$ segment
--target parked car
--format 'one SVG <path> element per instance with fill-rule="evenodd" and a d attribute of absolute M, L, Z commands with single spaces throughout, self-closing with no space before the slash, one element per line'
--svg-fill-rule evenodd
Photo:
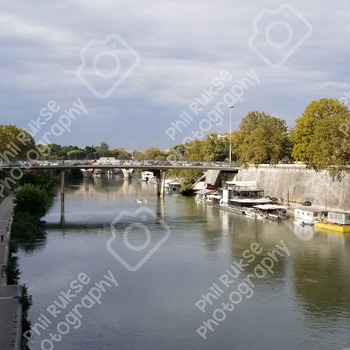
<path fill-rule="evenodd" d="M 312 205 L 310 201 L 305 201 L 301 204 L 303 204 L 303 206 L 311 206 Z"/>

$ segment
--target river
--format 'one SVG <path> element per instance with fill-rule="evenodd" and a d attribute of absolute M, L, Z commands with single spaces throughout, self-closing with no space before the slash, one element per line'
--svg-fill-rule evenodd
<path fill-rule="evenodd" d="M 65 200 L 65 223 L 60 225 L 60 197 L 56 198 L 45 219 L 47 226 L 46 237 L 18 252 L 21 282 L 26 284 L 34 301 L 29 313 L 33 336 L 29 349 L 169 350 L 250 349 L 315 349 L 341 350 L 350 347 L 350 237 L 343 234 L 316 232 L 310 227 L 294 227 L 292 221 L 281 223 L 254 219 L 196 202 L 194 198 L 168 194 L 163 200 L 157 199 L 155 189 L 151 184 L 143 184 L 139 180 L 105 176 L 67 185 Z"/>

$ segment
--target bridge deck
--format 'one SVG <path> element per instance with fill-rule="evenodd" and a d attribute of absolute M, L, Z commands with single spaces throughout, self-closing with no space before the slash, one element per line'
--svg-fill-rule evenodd
<path fill-rule="evenodd" d="M 199 170 L 217 170 L 234 172 L 238 172 L 241 167 L 220 166 L 207 166 L 171 165 L 117 165 L 113 164 L 103 165 L 88 165 L 78 164 L 80 165 L 62 164 L 64 165 L 46 166 L 0 166 L 0 170 L 3 169 L 8 169 L 17 168 L 21 169 L 42 170 L 53 169 L 57 170 L 78 169 L 150 169 L 157 170 L 186 169 Z"/>

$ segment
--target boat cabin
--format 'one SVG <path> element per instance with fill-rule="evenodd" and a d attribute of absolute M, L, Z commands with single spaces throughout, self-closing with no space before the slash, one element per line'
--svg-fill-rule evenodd
<path fill-rule="evenodd" d="M 142 174 L 142 181 L 146 182 L 154 178 L 154 173 L 151 171 L 143 171 Z"/>
<path fill-rule="evenodd" d="M 287 217 L 287 207 L 281 205 L 269 204 L 262 204 L 254 206 L 254 208 L 271 219 L 286 219 Z"/>
<path fill-rule="evenodd" d="M 317 208 L 305 207 L 298 207 L 300 208 L 295 208 L 294 215 L 295 221 L 302 224 L 312 225 L 316 222 L 323 220 L 326 213 L 326 212 L 322 210 Z"/>
<path fill-rule="evenodd" d="M 344 212 L 329 212 L 328 215 L 327 222 L 336 224 L 345 225 L 350 225 L 350 213 Z"/>
<path fill-rule="evenodd" d="M 166 189 L 172 193 L 178 193 L 180 192 L 181 184 L 181 183 L 177 181 L 174 181 L 166 183 L 165 188 L 166 186 Z"/>
<path fill-rule="evenodd" d="M 253 207 L 254 205 L 271 203 L 271 200 L 264 197 L 264 190 L 258 188 L 255 181 L 227 181 L 223 183 L 223 187 L 219 189 L 219 193 L 222 197 L 222 203 L 239 208 Z"/>

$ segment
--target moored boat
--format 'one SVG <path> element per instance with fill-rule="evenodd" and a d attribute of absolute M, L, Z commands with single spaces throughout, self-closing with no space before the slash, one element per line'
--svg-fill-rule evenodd
<path fill-rule="evenodd" d="M 328 214 L 327 219 L 325 219 L 321 221 L 315 223 L 315 228 L 319 229 L 323 229 L 336 231 L 338 232 L 349 233 L 350 231 L 350 213 L 348 212 L 340 212 L 330 211 Z"/>
<path fill-rule="evenodd" d="M 255 210 L 251 209 L 248 209 L 243 212 L 246 216 L 254 218 L 256 217 L 256 214 Z"/>

